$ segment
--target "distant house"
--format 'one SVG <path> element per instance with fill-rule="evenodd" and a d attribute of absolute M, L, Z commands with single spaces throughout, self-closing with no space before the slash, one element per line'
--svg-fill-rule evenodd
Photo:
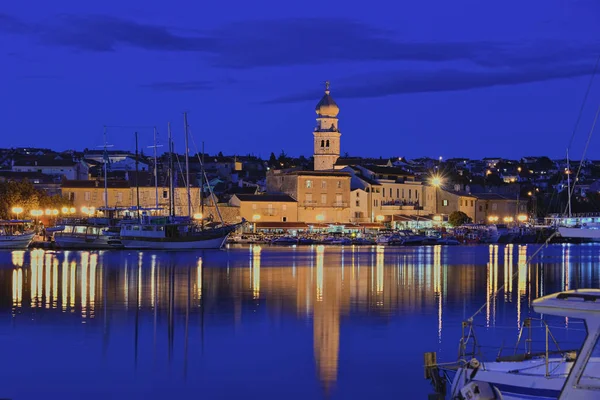
<path fill-rule="evenodd" d="M 85 180 L 89 179 L 89 165 L 83 161 L 78 160 L 49 157 L 28 157 L 19 159 L 13 161 L 12 167 L 12 171 L 19 172 L 37 172 L 46 175 L 59 177 L 63 177 L 68 180 Z"/>
<path fill-rule="evenodd" d="M 293 198 L 287 194 L 242 194 L 238 193 L 233 195 L 229 201 L 229 205 L 240 209 L 239 215 L 249 221 L 258 222 L 298 222 L 298 202 Z"/>

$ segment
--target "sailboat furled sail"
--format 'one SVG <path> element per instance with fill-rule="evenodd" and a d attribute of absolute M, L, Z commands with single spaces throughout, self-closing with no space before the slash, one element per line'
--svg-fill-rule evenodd
<path fill-rule="evenodd" d="M 153 216 L 142 214 L 140 218 L 122 221 L 120 234 L 121 242 L 125 248 L 138 249 L 177 250 L 208 249 L 220 249 L 224 244 L 229 234 L 246 222 L 235 224 L 227 224 L 221 219 L 220 223 L 210 224 L 199 223 L 192 218 L 192 208 L 190 190 L 189 165 L 189 156 L 187 114 L 184 113 L 184 119 L 186 171 L 185 176 L 186 180 L 187 216 L 175 216 L 175 212 L 173 192 L 173 170 L 171 153 L 169 157 L 170 211 L 168 216 Z M 173 148 L 169 126 L 169 150 L 172 154 Z M 205 177 L 203 172 L 201 179 L 203 184 Z"/>

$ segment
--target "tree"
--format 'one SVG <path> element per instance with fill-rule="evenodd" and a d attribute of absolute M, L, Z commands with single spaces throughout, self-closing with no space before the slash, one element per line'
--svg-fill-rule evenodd
<path fill-rule="evenodd" d="M 468 223 L 472 222 L 471 218 L 468 217 L 464 212 L 460 211 L 453 211 L 449 216 L 448 220 L 450 224 L 454 227 L 455 227 Z"/>
<path fill-rule="evenodd" d="M 23 208 L 23 212 L 20 218 L 27 218 L 30 214 L 30 210 L 42 208 L 58 209 L 71 204 L 68 200 L 59 195 L 49 196 L 46 192 L 36 189 L 31 182 L 26 180 L 19 182 L 14 181 L 4 182 L 0 182 L 0 210 L 0 219 L 8 219 L 16 217 L 12 212 L 12 208 L 17 206 Z"/>

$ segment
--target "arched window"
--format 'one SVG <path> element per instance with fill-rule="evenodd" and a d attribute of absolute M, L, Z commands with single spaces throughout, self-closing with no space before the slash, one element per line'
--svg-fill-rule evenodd
<path fill-rule="evenodd" d="M 321 142 L 321 147 L 325 147 L 325 142 L 323 139 Z"/>
<path fill-rule="evenodd" d="M 329 140 L 327 140 L 326 143 L 326 147 L 329 147 Z"/>

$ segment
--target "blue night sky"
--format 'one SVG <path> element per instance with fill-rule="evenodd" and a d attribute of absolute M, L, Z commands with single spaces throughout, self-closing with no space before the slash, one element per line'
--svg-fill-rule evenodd
<path fill-rule="evenodd" d="M 367 156 L 448 157 L 522 156 L 546 154 L 556 158 L 564 155 L 600 50 L 600 0 L 411 1 L 359 2 L 305 0 L 301 2 L 248 1 L 211 2 L 184 0 L 153 2 L 139 0 L 91 2 L 65 0 L 4 2 L 0 11 L 0 44 L 2 108 L 2 130 L 0 147 L 23 146 L 51 147 L 58 150 L 92 148 L 102 144 L 103 125 L 136 126 L 158 126 L 161 141 L 165 142 L 167 122 L 171 121 L 179 150 L 182 143 L 182 111 L 188 111 L 191 131 L 197 143 L 204 140 L 210 153 L 270 155 L 284 149 L 291 155 L 311 155 L 315 105 L 323 94 L 324 80 L 331 80 L 332 95 L 341 108 L 342 153 Z M 600 99 L 600 76 L 595 79 L 571 151 L 572 158 L 580 157 Z M 133 129 L 108 128 L 108 141 L 121 148 L 133 149 Z M 600 159 L 599 139 L 594 135 L 588 156 Z M 151 145 L 151 129 L 140 128 L 142 146 Z"/>

